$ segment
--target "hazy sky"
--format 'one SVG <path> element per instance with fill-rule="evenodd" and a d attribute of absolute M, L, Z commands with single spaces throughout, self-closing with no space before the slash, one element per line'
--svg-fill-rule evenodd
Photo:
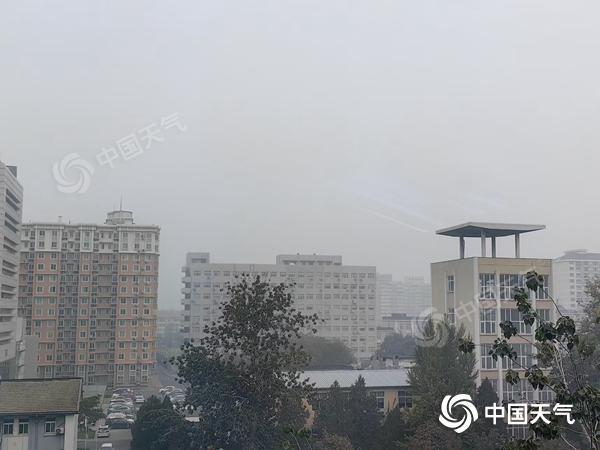
<path fill-rule="evenodd" d="M 56 220 L 59 215 L 74 222 L 101 222 L 123 194 L 126 208 L 134 210 L 137 222 L 162 226 L 160 307 L 179 307 L 181 268 L 187 251 L 209 251 L 214 262 L 272 262 L 279 253 L 311 252 L 343 255 L 344 263 L 374 265 L 383 273 L 429 275 L 429 262 L 457 257 L 458 245 L 454 239 L 435 236 L 434 229 L 472 220 L 547 224 L 548 230 L 523 237 L 523 256 L 557 256 L 567 248 L 600 250 L 598 166 L 600 159 L 600 52 L 599 3 L 595 1 L 367 0 L 160 1 L 73 1 L 4 1 L 0 5 L 0 160 L 17 165 L 25 191 L 24 220 Z M 164 129 L 163 138 L 137 157 L 101 166 L 95 158 L 101 150 L 176 112 L 188 130 Z M 96 169 L 84 194 L 59 193 L 51 167 L 74 152 Z M 75 183 L 82 172 L 73 166 L 63 174 Z M 511 243 L 498 249 L 509 252 Z"/>

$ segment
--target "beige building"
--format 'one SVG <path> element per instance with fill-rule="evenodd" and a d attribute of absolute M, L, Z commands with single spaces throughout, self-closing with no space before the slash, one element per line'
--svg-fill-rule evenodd
<path fill-rule="evenodd" d="M 155 362 L 157 298 L 159 251 L 159 227 L 134 224 L 132 212 L 119 210 L 108 213 L 105 224 L 30 223 L 23 226 L 22 236 L 19 305 L 20 314 L 26 320 L 26 333 L 39 337 L 39 362 L 38 375 L 45 378 L 78 376 L 89 384 L 126 385 L 146 384 Z"/>
<path fill-rule="evenodd" d="M 347 370 L 307 370 L 302 373 L 301 378 L 314 384 L 314 392 L 308 405 L 309 416 L 308 423 L 313 425 L 315 412 L 319 412 L 321 401 L 326 398 L 332 385 L 337 382 L 345 395 L 349 394 L 351 386 L 362 376 L 365 381 L 365 386 L 369 394 L 376 399 L 379 411 L 386 414 L 397 407 L 402 408 L 412 408 L 412 391 L 408 379 L 408 369 L 404 368 L 391 369 Z"/>
<path fill-rule="evenodd" d="M 540 230 L 545 226 L 484 223 L 468 223 L 437 231 L 438 235 L 459 237 L 460 259 L 433 263 L 431 269 L 434 310 L 443 314 L 451 322 L 464 326 L 475 344 L 477 356 L 478 384 L 487 377 L 497 391 L 500 400 L 549 400 L 551 393 L 547 390 L 540 392 L 534 391 L 529 383 L 523 380 L 515 386 L 503 382 L 505 369 L 523 370 L 517 365 L 506 361 L 494 361 L 488 354 L 496 338 L 501 337 L 500 321 L 510 320 L 517 328 L 523 337 L 513 337 L 510 341 L 519 355 L 518 362 L 528 368 L 535 359 L 535 351 L 530 342 L 535 328 L 524 324 L 513 299 L 515 285 L 525 287 L 524 276 L 529 270 L 535 270 L 544 277 L 545 289 L 530 293 L 534 307 L 543 318 L 552 320 L 554 312 L 549 296 L 552 290 L 552 263 L 551 259 L 525 258 L 520 257 L 520 234 Z M 515 237 L 515 257 L 497 257 L 495 239 L 500 237 Z M 476 238 L 481 240 L 481 256 L 465 257 L 465 238 Z M 491 255 L 487 256 L 486 242 L 491 239 Z"/>

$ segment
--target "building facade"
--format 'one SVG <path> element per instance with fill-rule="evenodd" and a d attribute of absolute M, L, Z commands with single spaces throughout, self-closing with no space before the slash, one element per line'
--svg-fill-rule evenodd
<path fill-rule="evenodd" d="M 0 363 L 13 359 L 16 353 L 16 322 L 18 307 L 18 291 L 19 249 L 22 214 L 23 189 L 17 179 L 17 168 L 13 166 L 7 166 L 0 162 L 0 213 L 3 219 L 0 228 L 2 247 L 0 254 L 2 268 L 0 272 Z"/>
<path fill-rule="evenodd" d="M 534 391 L 529 383 L 521 377 L 521 381 L 516 385 L 507 384 L 504 380 L 505 371 L 510 368 L 519 371 L 524 371 L 518 364 L 505 360 L 494 361 L 488 353 L 496 338 L 501 337 L 500 321 L 510 320 L 518 328 L 520 336 L 513 337 L 510 342 L 518 353 L 519 363 L 525 367 L 531 366 L 536 357 L 536 349 L 530 344 L 535 327 L 525 325 L 513 299 L 515 287 L 525 287 L 524 275 L 531 270 L 535 270 L 544 277 L 544 288 L 530 294 L 534 308 L 545 320 L 554 320 L 554 311 L 550 297 L 552 290 L 552 259 L 522 258 L 520 254 L 520 234 L 543 229 L 543 226 L 481 223 L 469 223 L 438 231 L 440 235 L 460 237 L 460 259 L 433 263 L 431 269 L 434 311 L 443 315 L 449 322 L 464 326 L 474 341 L 477 358 L 478 386 L 485 377 L 490 380 L 501 400 L 548 401 L 552 394 L 548 390 Z M 515 257 L 496 257 L 496 237 L 515 236 Z M 476 237 L 482 240 L 482 255 L 475 257 L 464 257 L 464 241 L 465 237 Z M 486 241 L 489 237 L 492 241 L 492 256 L 486 256 Z"/>
<path fill-rule="evenodd" d="M 369 395 L 373 396 L 381 413 L 387 414 L 395 408 L 408 409 L 412 407 L 412 392 L 408 377 L 408 369 L 404 368 L 391 369 L 345 370 L 308 370 L 303 372 L 301 379 L 314 384 L 314 393 L 311 397 L 308 407 L 309 416 L 308 421 L 309 425 L 313 425 L 315 412 L 320 410 L 322 401 L 326 399 L 332 385 L 337 382 L 344 395 L 349 395 L 351 386 L 362 376 Z"/>
<path fill-rule="evenodd" d="M 12 380 L 0 381 L 0 443 L 0 450 L 77 450 L 78 415 L 82 390 L 82 382 L 80 378 L 75 379 L 33 380 Z"/>
<path fill-rule="evenodd" d="M 391 274 L 378 274 L 377 279 L 377 285 L 378 297 L 380 305 L 380 316 L 382 321 L 394 315 L 404 315 L 410 317 L 418 317 L 428 311 L 432 304 L 431 295 L 431 285 L 425 281 L 424 277 L 416 276 L 406 276 L 402 281 L 394 280 Z"/>
<path fill-rule="evenodd" d="M 377 325 L 378 309 L 376 291 L 376 268 L 372 266 L 343 266 L 341 256 L 315 255 L 278 255 L 275 264 L 231 264 L 211 263 L 209 253 L 188 253 L 183 272 L 183 331 L 186 339 L 196 339 L 202 336 L 204 327 L 221 315 L 218 308 L 225 297 L 227 283 L 234 283 L 239 276 L 246 274 L 253 276 L 259 275 L 273 284 L 286 283 L 294 283 L 293 292 L 297 310 L 307 314 L 316 314 L 325 321 L 317 326 L 319 336 L 344 342 L 360 360 L 368 358 L 377 350 Z"/>
<path fill-rule="evenodd" d="M 586 250 L 572 250 L 566 252 L 561 256 L 553 260 L 554 296 L 563 314 L 568 315 L 576 319 L 582 319 L 584 316 L 584 307 L 591 299 L 586 290 L 587 283 L 600 277 L 600 253 L 593 253 Z"/>
<path fill-rule="evenodd" d="M 25 322 L 23 318 L 18 317 L 16 323 L 16 339 L 14 343 L 15 349 L 15 357 L 0 363 L 0 379 L 15 379 L 36 378 L 38 374 L 38 353 L 39 339 L 37 336 L 25 335 Z"/>
<path fill-rule="evenodd" d="M 19 309 L 26 322 L 26 333 L 39 337 L 39 361 L 38 376 L 46 378 L 79 376 L 88 384 L 125 385 L 146 384 L 155 363 L 157 298 L 159 259 L 159 227 L 134 224 L 133 212 L 119 210 L 108 213 L 105 224 L 28 223 L 24 225 L 22 234 Z"/>

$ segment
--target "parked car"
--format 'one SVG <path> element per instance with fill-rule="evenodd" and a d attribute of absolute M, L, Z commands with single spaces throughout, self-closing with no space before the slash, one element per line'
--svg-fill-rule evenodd
<path fill-rule="evenodd" d="M 167 395 L 169 398 L 177 396 L 185 395 L 184 391 L 180 389 L 176 389 L 167 394 Z"/>
<path fill-rule="evenodd" d="M 122 395 L 131 394 L 134 392 L 129 388 L 118 388 L 113 390 L 113 395 L 115 394 Z"/>
<path fill-rule="evenodd" d="M 176 389 L 174 386 L 166 386 L 162 388 L 159 391 L 160 394 L 164 394 L 167 395 L 172 391 Z"/>
<path fill-rule="evenodd" d="M 185 396 L 177 396 L 170 399 L 172 404 L 175 405 L 182 405 L 185 401 Z"/>
<path fill-rule="evenodd" d="M 112 413 L 107 416 L 106 421 L 109 425 L 111 429 L 125 429 L 129 428 L 131 424 L 130 420 L 128 420 L 126 415 L 121 413 Z"/>
<path fill-rule="evenodd" d="M 113 406 L 108 408 L 108 414 L 117 413 L 126 414 L 130 414 L 134 412 L 133 408 L 123 405 L 115 405 Z"/>
<path fill-rule="evenodd" d="M 131 406 L 133 405 L 133 401 L 123 398 L 118 398 L 114 399 L 111 399 L 110 404 L 126 404 Z"/>
<path fill-rule="evenodd" d="M 141 394 L 139 394 L 135 396 L 135 402 L 136 404 L 140 404 L 144 403 L 145 399 L 143 395 Z"/>
<path fill-rule="evenodd" d="M 106 438 L 110 437 L 110 430 L 109 426 L 105 425 L 101 426 L 99 426 L 96 432 L 96 437 L 99 438 Z"/>
<path fill-rule="evenodd" d="M 104 449 L 112 449 L 114 448 L 112 443 L 103 443 L 101 447 L 99 448 Z"/>

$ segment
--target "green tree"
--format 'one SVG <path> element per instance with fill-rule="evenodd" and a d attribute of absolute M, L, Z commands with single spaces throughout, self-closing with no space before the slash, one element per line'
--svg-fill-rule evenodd
<path fill-rule="evenodd" d="M 497 394 L 488 378 L 485 378 L 477 389 L 476 396 L 475 394 L 474 402 L 482 416 L 485 412 L 485 407 L 493 405 L 495 403 L 497 404 L 499 401 Z"/>
<path fill-rule="evenodd" d="M 181 414 L 174 410 L 172 404 L 168 398 L 161 402 L 157 397 L 152 396 L 143 403 L 138 412 L 136 420 L 132 427 L 132 437 L 131 450 L 176 450 L 192 448 L 189 438 L 189 426 Z"/>
<path fill-rule="evenodd" d="M 324 433 L 323 437 L 316 439 L 312 445 L 312 450 L 355 450 L 349 438 L 328 433 Z"/>
<path fill-rule="evenodd" d="M 368 391 L 363 377 L 359 376 L 357 380 L 347 392 L 342 391 L 337 381 L 332 385 L 325 399 L 320 402 L 319 408 L 316 413 L 315 428 L 326 433 L 349 438 L 354 448 L 360 450 L 376 448 L 377 438 L 381 424 L 382 416 L 378 409 L 376 399 Z"/>
<path fill-rule="evenodd" d="M 460 436 L 454 432 L 444 427 L 436 420 L 430 418 L 422 422 L 414 425 L 414 430 L 410 437 L 404 442 L 398 447 L 405 450 L 460 450 L 463 448 L 463 442 Z"/>
<path fill-rule="evenodd" d="M 330 388 L 325 397 L 320 401 L 315 420 L 315 427 L 326 431 L 331 434 L 345 436 L 348 430 L 349 423 L 347 415 L 348 413 L 348 395 L 342 391 L 338 382 L 336 380 Z"/>
<path fill-rule="evenodd" d="M 306 331 L 317 332 L 314 328 L 318 321 L 317 315 L 305 315 L 294 308 L 293 299 L 285 284 L 273 286 L 257 277 L 253 279 L 243 276 L 239 282 L 227 287 L 227 300 L 221 306 L 222 317 L 205 328 L 205 336 L 197 343 L 187 343 L 176 361 L 179 376 L 189 385 L 188 403 L 199 413 L 200 423 L 193 427 L 193 439 L 198 448 L 211 447 L 227 449 L 268 449 L 289 446 L 291 440 L 296 446 L 296 431 L 303 428 L 307 415 L 302 403 L 311 393 L 311 385 L 300 377 L 302 369 L 308 364 L 309 356 L 298 346 L 298 341 Z"/>
<path fill-rule="evenodd" d="M 348 436 L 354 447 L 358 450 L 366 450 L 375 448 L 376 442 L 375 437 L 378 433 L 383 417 L 379 411 L 377 406 L 377 402 L 373 395 L 369 394 L 366 388 L 365 379 L 360 375 L 356 382 L 351 386 L 348 401 L 348 409 L 349 425 Z"/>
<path fill-rule="evenodd" d="M 409 434 L 408 427 L 408 415 L 407 411 L 398 407 L 396 407 L 386 414 L 384 423 L 380 430 L 378 441 L 379 441 L 379 448 L 383 450 L 401 448 L 402 442 L 406 439 Z"/>
<path fill-rule="evenodd" d="M 416 342 L 414 336 L 405 336 L 401 334 L 394 333 L 385 337 L 378 351 L 377 357 L 382 358 L 397 358 L 414 357 L 416 350 Z"/>
<path fill-rule="evenodd" d="M 106 417 L 101 407 L 101 396 L 99 395 L 97 396 L 88 397 L 82 399 L 80 403 L 80 408 L 79 412 L 80 416 L 80 422 L 83 422 L 86 418 L 88 425 L 93 425 L 100 419 Z"/>
<path fill-rule="evenodd" d="M 354 362 L 354 356 L 352 352 L 342 341 L 327 339 L 319 336 L 305 335 L 300 340 L 303 350 L 307 352 L 310 356 L 310 362 L 307 369 L 319 369 L 338 368 L 341 366 L 351 366 Z"/>
<path fill-rule="evenodd" d="M 414 366 L 409 370 L 408 375 L 413 394 L 413 407 L 410 412 L 411 424 L 421 423 L 439 415 L 439 409 L 443 399 L 446 395 L 467 394 L 473 395 L 475 393 L 476 363 L 474 354 L 466 354 L 459 351 L 459 344 L 465 339 L 465 332 L 462 326 L 458 329 L 445 322 L 435 322 L 430 318 L 424 325 L 423 330 L 422 342 L 436 344 L 417 346 Z"/>

